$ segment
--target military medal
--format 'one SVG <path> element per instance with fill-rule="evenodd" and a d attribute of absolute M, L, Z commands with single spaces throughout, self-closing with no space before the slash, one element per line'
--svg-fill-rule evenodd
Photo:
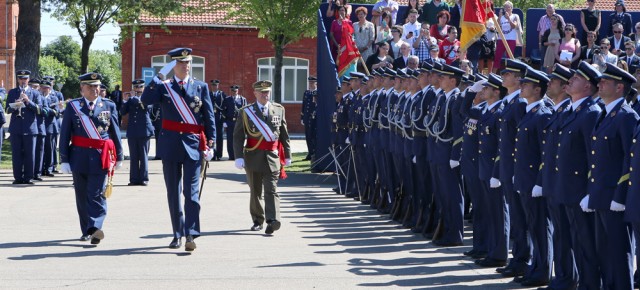
<path fill-rule="evenodd" d="M 196 104 L 195 106 L 195 102 L 191 102 L 190 105 L 190 106 L 192 109 L 195 108 Z"/>
<path fill-rule="evenodd" d="M 485 132 L 486 134 L 490 134 L 490 127 L 488 126 L 485 127 Z"/>
<path fill-rule="evenodd" d="M 101 102 L 99 102 L 98 105 L 99 107 L 103 107 L 103 103 Z"/>
<path fill-rule="evenodd" d="M 615 117 L 616 113 L 616 111 L 612 112 L 611 112 L 610 116 L 611 114 L 611 117 Z"/>
<path fill-rule="evenodd" d="M 470 135 L 474 134 L 473 133 L 473 130 L 470 128 L 469 128 L 467 133 Z"/>
<path fill-rule="evenodd" d="M 99 133 L 102 133 L 104 130 L 102 126 L 98 126 L 97 129 Z"/>

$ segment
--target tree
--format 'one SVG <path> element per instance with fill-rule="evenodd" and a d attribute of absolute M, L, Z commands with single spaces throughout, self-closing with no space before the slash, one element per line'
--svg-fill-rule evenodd
<path fill-rule="evenodd" d="M 296 42 L 305 37 L 314 37 L 316 33 L 317 18 L 316 13 L 321 1 L 317 0 L 219 0 L 212 8 L 215 10 L 223 9 L 230 10 L 227 16 L 230 19 L 241 19 L 244 24 L 247 24 L 259 28 L 259 37 L 266 37 L 273 45 L 275 52 L 274 92 L 273 97 L 276 102 L 280 102 L 282 98 L 282 90 L 281 86 L 282 78 L 283 55 L 288 45 Z M 231 10 L 229 7 L 235 7 Z"/>
<path fill-rule="evenodd" d="M 121 57 L 120 53 L 112 53 L 108 51 L 100 50 L 91 50 L 90 53 L 89 70 L 93 72 L 99 72 L 103 77 L 103 82 L 110 91 L 115 84 L 119 83 L 121 79 Z"/>
<path fill-rule="evenodd" d="M 39 58 L 40 76 L 54 76 L 58 80 L 57 84 L 63 84 L 67 79 L 71 73 L 71 69 L 54 57 L 49 55 L 44 55 Z"/>
<path fill-rule="evenodd" d="M 15 68 L 16 70 L 25 69 L 29 69 L 35 78 L 39 76 L 38 61 L 40 54 L 40 50 L 41 34 L 40 30 L 41 14 L 41 0 L 21 0 L 17 2 L 19 7 L 18 24 L 18 28 L 16 34 L 16 51 Z"/>
<path fill-rule="evenodd" d="M 74 40 L 69 36 L 59 36 L 59 37 L 45 46 L 42 50 L 42 56 L 50 56 L 54 57 L 57 61 L 61 62 L 75 73 L 79 72 L 80 64 L 80 45 Z"/>

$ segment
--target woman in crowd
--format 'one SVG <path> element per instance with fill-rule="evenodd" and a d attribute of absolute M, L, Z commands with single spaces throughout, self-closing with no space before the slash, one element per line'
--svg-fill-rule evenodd
<path fill-rule="evenodd" d="M 337 17 L 333 22 L 330 29 L 331 51 L 334 60 L 337 61 L 338 52 L 340 44 L 342 37 L 347 35 L 343 35 L 343 31 L 347 30 L 353 31 L 352 23 L 346 16 L 346 8 L 343 6 L 339 6 L 337 9 L 338 12 Z M 351 35 L 346 36 L 351 38 Z"/>
<path fill-rule="evenodd" d="M 450 19 L 450 15 L 449 12 L 443 10 L 443 11 L 438 12 L 436 18 L 439 22 L 435 25 L 432 25 L 431 28 L 430 35 L 435 38 L 438 42 L 439 43 L 446 39 L 448 35 L 448 31 L 447 33 L 449 27 L 448 23 Z"/>
<path fill-rule="evenodd" d="M 587 39 L 586 46 L 582 45 L 580 49 L 580 60 L 583 60 L 588 63 L 592 63 L 593 57 L 596 50 L 600 50 L 600 47 L 596 44 L 597 34 L 597 33 L 593 31 L 589 31 L 588 33 L 587 31 Z"/>
<path fill-rule="evenodd" d="M 564 38 L 564 33 L 562 29 L 562 25 L 557 16 L 554 15 L 550 17 L 551 24 L 551 28 L 546 31 L 545 32 L 542 37 L 542 45 L 546 47 L 546 52 L 543 61 L 543 67 L 545 72 L 549 72 L 553 66 L 556 60 L 556 56 L 558 51 L 557 48 L 560 42 L 560 39 Z"/>
<path fill-rule="evenodd" d="M 389 44 L 385 42 L 386 43 L 380 43 L 377 50 L 375 54 L 369 56 L 366 61 L 366 65 L 369 71 L 379 68 L 392 68 L 393 59 L 388 55 L 390 48 Z"/>
<path fill-rule="evenodd" d="M 346 12 L 347 18 L 350 18 L 352 11 L 352 7 L 348 2 L 350 1 L 346 0 L 336 0 L 334 1 L 330 1 L 326 13 L 326 17 L 330 18 L 336 15 L 336 18 L 339 17 L 335 12 L 338 8 L 338 7 L 343 6 L 346 8 Z"/>
<path fill-rule="evenodd" d="M 398 23 L 403 24 L 407 22 L 408 15 L 410 10 L 413 9 L 417 10 L 419 14 L 422 14 L 422 11 L 421 6 L 419 2 L 421 1 L 417 0 L 409 0 L 408 2 L 407 9 L 405 9 L 403 14 L 398 16 Z"/>
<path fill-rule="evenodd" d="M 368 13 L 367 7 L 362 6 L 357 8 L 355 12 L 359 21 L 353 24 L 354 29 L 354 33 L 355 43 L 363 59 L 367 59 L 373 52 L 372 45 L 374 41 L 375 33 L 375 29 L 373 24 L 365 19 Z"/>
<path fill-rule="evenodd" d="M 401 55 L 400 50 L 401 45 L 406 42 L 400 38 L 403 32 L 403 27 L 399 25 L 395 25 L 397 26 L 393 26 L 391 30 L 393 39 L 387 43 L 391 44 L 390 45 L 390 49 L 388 54 L 393 58 L 399 57 Z"/>
<path fill-rule="evenodd" d="M 564 31 L 564 35 L 560 41 L 560 43 L 557 47 L 556 57 L 556 61 L 566 67 L 576 69 L 578 65 L 580 57 L 580 41 L 576 39 L 576 29 L 574 25 L 569 23 L 565 26 Z"/>
<path fill-rule="evenodd" d="M 388 42 L 393 39 L 392 30 L 393 24 L 391 14 L 387 13 L 388 12 L 383 12 L 381 16 L 382 20 L 380 25 L 376 26 L 376 37 L 374 46 L 372 50 L 377 50 L 377 44 L 383 42 Z"/>
<path fill-rule="evenodd" d="M 597 37 L 601 24 L 601 11 L 595 8 L 595 0 L 587 0 L 587 8 L 581 10 L 581 25 L 583 30 L 581 34 L 582 34 L 581 39 L 581 43 L 587 43 L 587 36 L 589 31 L 592 31 L 596 33 L 596 43 L 597 41 Z"/>
<path fill-rule="evenodd" d="M 624 60 L 619 59 L 617 63 L 617 67 L 622 69 L 627 72 L 629 72 L 629 68 L 627 62 Z"/>
<path fill-rule="evenodd" d="M 503 5 L 503 10 L 500 11 L 499 21 L 506 41 L 512 54 L 514 54 L 517 41 L 521 36 L 521 22 L 518 15 L 513 13 L 513 5 L 511 1 L 506 1 Z M 506 48 L 501 40 L 498 40 L 493 64 L 494 72 L 498 72 L 502 64 L 502 58 L 506 51 Z"/>
<path fill-rule="evenodd" d="M 487 28 L 486 32 L 482 35 L 479 41 L 481 45 L 480 44 L 480 49 L 478 63 L 478 72 L 482 74 L 487 75 L 493 71 L 493 61 L 495 56 L 496 48 L 497 33 L 495 29 L 495 24 L 493 20 L 489 19 L 486 24 Z M 485 73 L 485 69 L 487 70 Z"/>

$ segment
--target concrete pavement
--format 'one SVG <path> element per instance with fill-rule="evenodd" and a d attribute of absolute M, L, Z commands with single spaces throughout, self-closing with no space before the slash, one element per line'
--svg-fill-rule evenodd
<path fill-rule="evenodd" d="M 249 195 L 243 172 L 235 169 L 231 161 L 212 162 L 201 201 L 201 237 L 196 240 L 198 248 L 193 254 L 167 248 L 172 236 L 160 161 L 150 161 L 150 182 L 148 187 L 128 187 L 128 162 L 116 173 L 114 192 L 108 203 L 109 209 L 104 228 L 106 238 L 96 247 L 78 240 L 80 234 L 70 176 L 61 174 L 30 187 L 10 185 L 13 179 L 10 171 L 0 171 L 0 288 L 158 288 L 181 287 L 220 289 L 321 289 L 392 288 L 396 287 L 458 289 L 468 288 L 487 289 L 510 289 L 519 287 L 494 273 L 494 269 L 478 269 L 470 259 L 463 258 L 462 252 L 469 250 L 470 241 L 467 236 L 464 247 L 437 248 L 367 206 L 334 194 L 331 189 L 335 179 L 328 175 L 290 173 L 288 179 L 280 182 L 281 204 L 283 226 L 273 237 L 248 230 L 252 223 L 249 214 Z M 305 151 L 304 141 L 293 141 L 294 151 Z"/>

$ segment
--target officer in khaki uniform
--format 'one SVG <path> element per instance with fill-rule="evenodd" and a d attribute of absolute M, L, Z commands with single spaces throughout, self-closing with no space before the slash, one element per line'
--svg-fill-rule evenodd
<path fill-rule="evenodd" d="M 250 202 L 250 212 L 254 224 L 250 229 L 254 231 L 261 231 L 263 222 L 267 222 L 266 234 L 271 234 L 280 228 L 279 196 L 276 191 L 278 178 L 286 178 L 283 167 L 291 164 L 290 143 L 285 116 L 284 106 L 270 101 L 270 94 L 272 85 L 271 81 L 259 81 L 253 84 L 254 92 L 257 101 L 242 108 L 238 111 L 238 120 L 235 125 L 233 135 L 234 140 L 235 166 L 239 169 L 245 169 L 251 193 Z"/>

